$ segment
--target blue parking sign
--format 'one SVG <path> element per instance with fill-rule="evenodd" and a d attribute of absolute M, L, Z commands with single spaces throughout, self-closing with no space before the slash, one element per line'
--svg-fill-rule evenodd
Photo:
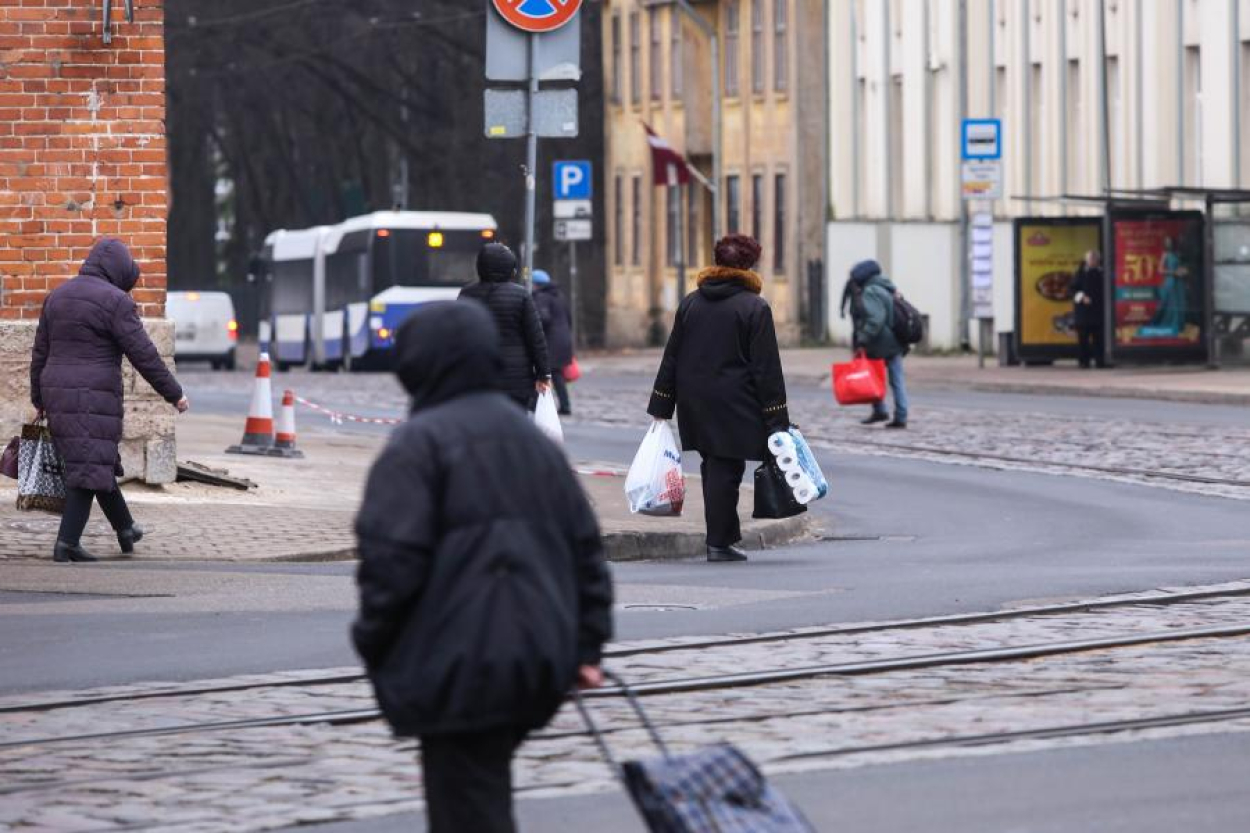
<path fill-rule="evenodd" d="M 553 166 L 554 178 L 554 199 L 559 200 L 587 200 L 592 198 L 592 163 L 588 161 L 556 161 Z"/>

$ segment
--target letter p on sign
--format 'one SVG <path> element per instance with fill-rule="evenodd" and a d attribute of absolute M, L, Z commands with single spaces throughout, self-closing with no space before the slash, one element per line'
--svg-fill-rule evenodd
<path fill-rule="evenodd" d="M 592 164 L 588 161 L 559 161 L 554 163 L 554 184 L 555 200 L 589 200 L 592 196 Z"/>

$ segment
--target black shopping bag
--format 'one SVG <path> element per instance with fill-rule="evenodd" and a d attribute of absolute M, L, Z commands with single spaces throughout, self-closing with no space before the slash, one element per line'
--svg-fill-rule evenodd
<path fill-rule="evenodd" d="M 66 492 L 63 462 L 53 443 L 50 431 L 42 420 L 32 424 L 23 425 L 18 454 L 18 488 L 17 509 L 24 511 L 44 511 L 60 514 L 64 509 Z"/>
<path fill-rule="evenodd" d="M 753 519 L 782 519 L 792 517 L 807 511 L 807 507 L 797 501 L 790 486 L 786 481 L 785 474 L 770 454 L 770 459 L 761 464 L 754 472 L 755 496 Z"/>
<path fill-rule="evenodd" d="M 681 756 L 670 753 L 632 691 L 618 676 L 608 674 L 609 678 L 625 696 L 662 756 L 655 758 L 617 763 L 580 695 L 576 701 L 583 719 L 605 759 L 622 781 L 651 833 L 816 833 L 800 811 L 767 781 L 745 754 L 730 744 L 712 745 Z"/>

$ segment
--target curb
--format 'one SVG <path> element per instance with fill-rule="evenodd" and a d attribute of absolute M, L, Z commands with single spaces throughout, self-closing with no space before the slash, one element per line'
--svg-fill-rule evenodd
<path fill-rule="evenodd" d="M 672 561 L 703 557 L 706 553 L 706 542 L 704 534 L 691 532 L 629 532 L 607 532 L 603 536 L 606 557 L 611 562 L 650 561 Z M 743 547 L 748 550 L 762 550 L 790 543 L 808 536 L 813 526 L 810 515 L 804 514 L 789 519 L 748 524 L 743 530 Z"/>

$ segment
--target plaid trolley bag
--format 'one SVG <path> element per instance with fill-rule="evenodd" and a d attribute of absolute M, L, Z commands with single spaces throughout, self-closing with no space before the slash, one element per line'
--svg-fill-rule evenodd
<path fill-rule="evenodd" d="M 814 829 L 797 809 L 778 791 L 769 785 L 762 774 L 743 752 L 728 744 L 713 745 L 682 756 L 671 754 L 630 688 L 617 675 L 605 674 L 622 691 L 662 757 L 617 763 L 580 694 L 575 701 L 588 729 L 608 764 L 617 773 L 650 831 L 654 833 L 815 833 Z"/>

